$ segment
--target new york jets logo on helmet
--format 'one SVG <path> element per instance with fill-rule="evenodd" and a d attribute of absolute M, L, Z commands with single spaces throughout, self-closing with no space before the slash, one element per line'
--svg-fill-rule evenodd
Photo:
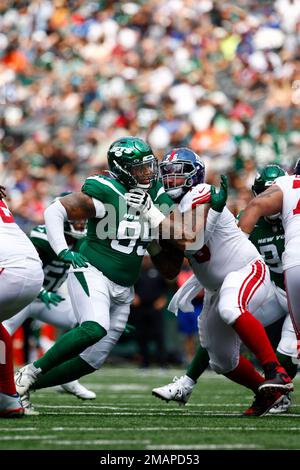
<path fill-rule="evenodd" d="M 123 137 L 112 143 L 108 151 L 108 162 L 110 170 L 115 174 L 118 180 L 128 188 L 133 188 L 138 187 L 146 190 L 151 188 L 156 183 L 158 175 L 158 164 L 151 148 L 146 142 L 141 139 L 134 137 Z"/>

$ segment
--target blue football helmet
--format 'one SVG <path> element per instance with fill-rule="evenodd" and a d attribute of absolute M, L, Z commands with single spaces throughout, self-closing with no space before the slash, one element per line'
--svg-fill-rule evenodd
<path fill-rule="evenodd" d="M 161 179 L 165 190 L 173 200 L 180 200 L 186 192 L 192 187 L 196 185 L 204 182 L 205 174 L 205 166 L 198 155 L 190 149 L 184 147 L 172 149 L 164 156 L 159 166 Z"/>

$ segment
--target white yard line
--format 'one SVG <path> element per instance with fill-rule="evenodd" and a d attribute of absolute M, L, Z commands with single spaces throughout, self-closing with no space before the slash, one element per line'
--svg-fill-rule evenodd
<path fill-rule="evenodd" d="M 228 450 L 233 449 L 261 449 L 262 447 L 258 445 L 246 444 L 210 444 L 196 445 L 198 444 L 192 445 L 179 445 L 175 444 L 173 445 L 157 445 L 159 446 L 151 445 L 147 445 L 146 448 L 148 450 L 182 450 L 186 449 L 197 450 L 211 450 L 224 449 Z"/>
<path fill-rule="evenodd" d="M 296 427 L 273 427 L 275 426 L 267 427 L 252 426 L 250 427 L 246 426 L 204 426 L 182 426 L 176 427 L 172 426 L 172 431 L 183 431 L 181 430 L 203 432 L 212 431 L 212 432 L 219 431 L 234 431 L 238 432 L 243 431 L 252 431 L 256 432 L 258 431 L 265 432 L 263 431 L 286 432 L 300 432 L 300 426 Z M 52 427 L 47 429 L 47 431 L 60 432 L 132 432 L 146 432 L 167 431 L 171 428 L 162 426 L 160 427 L 123 427 L 119 428 L 113 427 Z M 44 430 L 35 426 L 35 428 L 0 428 L 0 432 L 40 432 Z"/>
<path fill-rule="evenodd" d="M 241 416 L 239 412 L 226 413 L 215 411 L 198 411 L 200 412 L 188 413 L 181 413 L 181 416 L 207 416 L 230 417 L 234 417 Z M 112 416 L 112 412 L 88 412 L 90 411 L 85 412 L 81 411 L 75 412 L 70 411 L 65 413 L 59 413 L 48 411 L 43 411 L 41 415 L 50 415 L 57 416 L 67 414 L 71 416 L 83 415 L 86 416 L 90 415 L 99 416 Z M 116 416 L 141 416 L 141 412 L 114 412 L 113 415 Z M 152 413 L 148 412 L 144 412 L 142 416 L 170 416 L 170 412 L 162 412 L 158 411 Z M 295 417 L 300 418 L 300 413 L 296 414 L 290 413 L 287 415 L 276 415 L 276 417 L 286 418 Z"/>

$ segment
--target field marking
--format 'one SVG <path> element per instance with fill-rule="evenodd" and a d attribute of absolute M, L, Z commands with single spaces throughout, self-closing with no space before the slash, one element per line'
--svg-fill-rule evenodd
<path fill-rule="evenodd" d="M 287 432 L 289 431 L 300 432 L 300 427 L 283 427 L 281 426 L 277 428 L 273 426 L 272 427 L 246 426 L 200 426 L 202 427 L 194 426 L 183 426 L 172 427 L 172 431 L 183 431 L 181 430 L 203 432 L 212 431 L 238 431 L 236 432 L 245 431 L 264 431 Z M 47 431 L 60 432 L 110 432 L 146 432 L 169 431 L 171 427 L 166 427 L 162 426 L 158 427 L 122 427 L 118 428 L 114 427 L 52 427 L 47 429 Z M 33 428 L 0 428 L 0 432 L 31 432 L 44 431 L 40 428 L 37 427 Z"/>
<path fill-rule="evenodd" d="M 148 450 L 182 450 L 186 449 L 197 450 L 211 450 L 224 449 L 228 450 L 233 449 L 261 449 L 262 447 L 258 445 L 246 444 L 210 444 L 204 445 L 206 444 L 200 445 L 197 444 L 193 445 L 179 445 L 175 444 L 173 445 L 161 445 L 157 446 L 151 445 L 147 445 L 146 448 Z"/>
<path fill-rule="evenodd" d="M 143 404 L 143 406 L 136 405 L 140 411 L 144 411 L 167 410 L 174 409 L 169 406 L 176 405 L 175 409 L 178 407 L 179 410 L 183 410 L 192 412 L 196 412 L 196 410 L 189 410 L 193 407 L 198 408 L 205 408 L 203 407 L 211 408 L 215 407 L 219 408 L 234 407 L 245 407 L 249 405 L 249 402 L 239 403 L 233 403 L 219 404 L 213 403 L 193 404 L 189 404 L 186 406 L 179 406 L 179 403 L 174 401 L 174 403 L 165 403 L 157 402 L 157 406 L 154 408 L 153 404 Z M 98 405 L 94 405 L 87 403 L 80 405 L 69 403 L 61 405 L 48 405 L 40 404 L 36 403 L 35 406 L 42 408 L 54 408 L 91 409 L 103 409 L 124 410 L 124 411 L 132 409 L 132 405 L 127 403 L 118 403 L 118 405 L 114 405 L 113 403 L 103 403 Z M 300 407 L 300 404 L 293 404 L 292 406 L 293 408 Z"/>
<path fill-rule="evenodd" d="M 181 413 L 181 416 L 190 417 L 200 417 L 204 416 L 219 417 L 240 417 L 242 413 L 234 412 L 230 413 L 209 411 L 202 411 L 204 412 L 185 413 Z M 46 415 L 59 416 L 63 416 L 67 415 L 72 416 L 81 416 L 79 415 L 88 416 L 112 416 L 110 412 L 73 412 L 58 413 L 49 411 L 43 411 L 41 416 Z M 151 413 L 145 412 L 142 416 L 148 416 L 152 417 L 159 416 L 174 416 L 174 414 L 169 412 L 157 412 Z M 113 415 L 114 416 L 141 416 L 141 412 L 114 412 Z M 276 417 L 287 418 L 295 417 L 300 419 L 300 413 L 290 413 L 286 415 L 276 415 Z M 270 415 L 268 416 L 274 418 L 274 415 Z"/>
<path fill-rule="evenodd" d="M 201 432 L 212 431 L 275 431 L 300 431 L 300 427 L 282 427 L 274 428 L 274 426 L 270 427 L 259 427 L 253 426 L 249 427 L 235 426 L 207 426 L 203 427 L 191 426 L 172 427 L 172 431 L 197 431 Z M 49 428 L 49 430 L 56 432 L 64 431 L 95 432 L 105 432 L 110 431 L 117 432 L 115 431 L 126 432 L 131 431 L 135 432 L 162 431 L 169 431 L 171 427 L 160 426 L 162 427 L 122 427 L 120 428 L 110 427 L 55 427 Z"/>
<path fill-rule="evenodd" d="M 4 432 L 11 431 L 16 432 L 37 431 L 40 429 L 37 427 L 32 427 L 26 428 L 28 427 L 20 428 L 14 428 L 10 427 L 4 428 L 6 427 L 1 427 L 0 430 L 0 432 Z M 1 441 L 1 437 L 0 439 Z"/>
<path fill-rule="evenodd" d="M 1 441 L 19 441 L 42 440 L 47 440 L 47 444 L 64 445 L 106 445 L 121 444 L 125 445 L 130 444 L 143 444 L 145 445 L 150 444 L 151 441 L 149 439 L 145 440 L 112 440 L 105 439 L 95 440 L 83 440 L 85 439 L 77 440 L 62 440 L 64 441 L 53 439 L 53 435 L 48 436 L 7 436 L 1 437 Z"/>
<path fill-rule="evenodd" d="M 1 441 L 18 441 L 39 440 L 45 440 L 52 439 L 53 437 L 53 435 L 47 435 L 45 436 L 1 436 Z"/>

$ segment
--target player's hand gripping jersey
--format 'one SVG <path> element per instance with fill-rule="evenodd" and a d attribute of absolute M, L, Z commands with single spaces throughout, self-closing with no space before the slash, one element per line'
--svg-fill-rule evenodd
<path fill-rule="evenodd" d="M 225 207 L 220 215 L 214 231 L 204 246 L 195 254 L 189 258 L 192 269 L 201 283 L 206 289 L 213 290 L 219 289 L 228 273 L 239 270 L 255 259 L 260 258 L 258 251 L 237 226 L 234 217 L 230 211 Z M 179 211 L 184 212 L 189 210 L 197 204 L 202 204 L 208 202 L 210 198 L 210 185 L 203 183 L 194 187 L 184 196 L 179 205 Z"/>
<path fill-rule="evenodd" d="M 147 234 L 147 222 L 141 223 L 141 217 L 138 212 L 132 213 L 126 203 L 125 195 L 127 191 L 124 185 L 116 179 L 101 175 L 88 177 L 81 189 L 84 193 L 102 202 L 105 206 L 106 228 L 103 220 L 97 218 L 89 219 L 87 236 L 79 251 L 88 258 L 86 259 L 112 281 L 122 286 L 131 286 L 137 281 L 142 260 L 148 245 L 151 240 L 149 231 Z M 157 182 L 153 188 L 148 190 L 151 200 L 166 213 L 172 202 L 165 192 L 161 184 Z M 103 230 L 106 231 L 107 236 L 103 238 Z"/>

